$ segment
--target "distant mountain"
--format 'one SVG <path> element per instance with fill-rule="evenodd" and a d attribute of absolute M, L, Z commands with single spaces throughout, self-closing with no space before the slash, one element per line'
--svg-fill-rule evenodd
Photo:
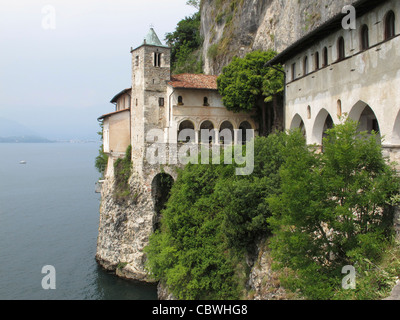
<path fill-rule="evenodd" d="M 6 119 L 0 117 L 0 144 L 5 142 L 10 143 L 37 143 L 52 142 L 45 138 L 39 136 L 36 132 L 29 128 L 13 120 Z"/>

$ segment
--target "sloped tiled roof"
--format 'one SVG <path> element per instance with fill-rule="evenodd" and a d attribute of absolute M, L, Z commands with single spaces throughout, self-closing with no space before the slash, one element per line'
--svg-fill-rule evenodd
<path fill-rule="evenodd" d="M 194 74 L 190 74 L 186 73 L 184 74 L 175 75 L 171 76 L 171 81 L 167 83 L 175 88 L 196 89 L 200 89 L 217 90 L 217 76 L 212 75 Z"/>

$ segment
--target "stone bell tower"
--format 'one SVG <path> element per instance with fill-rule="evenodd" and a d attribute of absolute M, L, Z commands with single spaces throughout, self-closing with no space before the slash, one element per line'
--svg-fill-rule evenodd
<path fill-rule="evenodd" d="M 146 136 L 149 130 L 154 129 L 163 129 L 167 127 L 166 116 L 168 109 L 167 84 L 171 76 L 170 62 L 171 52 L 170 48 L 162 44 L 153 28 L 150 29 L 141 46 L 131 50 L 132 58 L 132 80 L 131 113 L 131 138 L 133 167 L 139 173 L 143 172 L 143 160 L 146 155 Z"/>

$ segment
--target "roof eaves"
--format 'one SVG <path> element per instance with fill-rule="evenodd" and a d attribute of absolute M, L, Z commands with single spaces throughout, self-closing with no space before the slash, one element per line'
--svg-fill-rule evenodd
<path fill-rule="evenodd" d="M 340 12 L 301 38 L 292 44 L 279 54 L 267 63 L 267 65 L 272 65 L 281 64 L 292 58 L 294 56 L 298 54 L 300 50 L 310 46 L 321 39 L 321 38 L 325 37 L 327 33 L 336 31 L 342 28 L 342 21 L 346 14 Z M 357 18 L 365 14 L 374 8 L 389 0 L 375 1 L 377 0 L 357 0 L 352 3 L 357 12 Z"/>

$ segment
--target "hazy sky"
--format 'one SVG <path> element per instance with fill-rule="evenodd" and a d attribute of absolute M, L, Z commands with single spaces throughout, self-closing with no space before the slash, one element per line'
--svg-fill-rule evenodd
<path fill-rule="evenodd" d="M 113 111 L 113 105 L 108 103 L 115 94 L 130 86 L 131 61 L 130 48 L 140 46 L 152 23 L 160 39 L 164 43 L 165 33 L 174 31 L 179 21 L 195 12 L 195 8 L 186 5 L 186 0 L 10 0 L 0 0 L 0 117 L 16 121 L 31 128 L 46 138 L 96 138 L 98 127 L 97 116 Z"/>

